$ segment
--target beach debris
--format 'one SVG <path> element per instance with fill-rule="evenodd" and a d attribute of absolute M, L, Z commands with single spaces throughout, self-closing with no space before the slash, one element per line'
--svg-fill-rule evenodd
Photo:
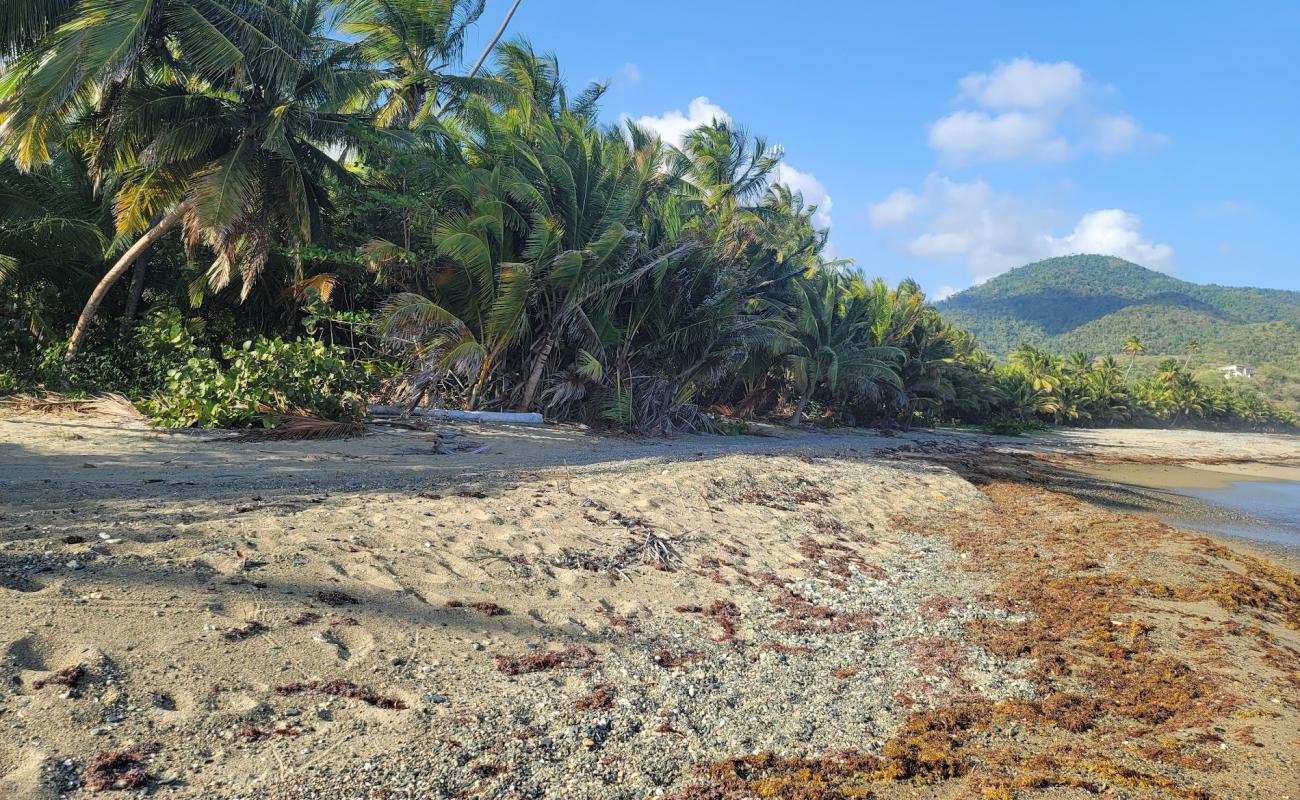
<path fill-rule="evenodd" d="M 703 660 L 704 655 L 694 652 L 686 652 L 676 656 L 665 649 L 661 649 L 653 654 L 652 659 L 656 665 L 666 669 L 682 669 L 691 664 Z"/>
<path fill-rule="evenodd" d="M 336 678 L 328 681 L 316 680 L 308 682 L 297 682 L 277 687 L 273 690 L 282 697 L 308 691 L 349 699 L 355 699 L 379 708 L 394 710 L 403 710 L 409 706 L 401 699 L 381 695 L 366 687 L 363 687 L 341 678 Z"/>
<path fill-rule="evenodd" d="M 629 532 L 633 540 L 613 555 L 605 556 L 564 548 L 559 555 L 550 561 L 551 566 L 566 569 L 581 569 L 594 572 L 605 572 L 614 577 L 631 582 L 626 570 L 641 563 L 661 571 L 671 572 L 683 559 L 675 543 L 649 529 Z"/>
<path fill-rule="evenodd" d="M 732 602 L 728 600 L 717 600 L 708 606 L 692 605 L 677 606 L 675 610 L 680 613 L 699 614 L 717 624 L 722 630 L 723 634 L 717 641 L 729 641 L 734 640 L 740 613 L 739 608 Z"/>
<path fill-rule="evenodd" d="M 501 654 L 495 655 L 497 669 L 507 675 L 519 675 L 559 668 L 570 668 L 587 667 L 594 663 L 597 655 L 591 649 L 580 645 L 573 645 L 562 650 L 554 650 L 516 656 Z"/>
<path fill-rule="evenodd" d="M 125 749 L 98 753 L 85 767 L 81 775 L 81 784 L 94 791 L 109 790 L 127 790 L 143 787 L 149 782 L 150 776 L 144 767 L 151 757 L 159 751 L 161 745 L 156 741 L 139 742 Z"/>
<path fill-rule="evenodd" d="M 336 439 L 350 438 L 364 435 L 369 431 L 366 423 L 359 421 L 341 421 L 325 419 L 316 415 L 303 413 L 283 415 L 274 418 L 273 428 L 251 431 L 228 437 L 219 437 L 214 441 L 237 442 L 293 441 Z"/>
<path fill-rule="evenodd" d="M 85 537 L 78 535 L 71 535 L 63 537 L 62 542 L 69 545 L 81 544 L 87 541 Z"/>
<path fill-rule="evenodd" d="M 296 626 L 305 626 L 320 621 L 321 617 L 318 613 L 311 611 L 302 611 L 297 615 L 288 619 L 289 624 Z"/>
<path fill-rule="evenodd" d="M 269 732 L 253 725 L 247 725 L 236 731 L 237 735 L 249 741 L 256 741 L 273 736 L 295 737 L 303 734 L 303 729 L 299 726 L 278 726 L 270 730 Z"/>
<path fill-rule="evenodd" d="M 596 686 L 591 693 L 577 700 L 575 704 L 575 709 L 580 711 L 587 710 L 607 710 L 613 707 L 614 689 L 613 684 L 603 683 Z"/>
<path fill-rule="evenodd" d="M 119 393 L 106 393 L 87 398 L 70 398 L 58 392 L 46 392 L 38 395 L 16 395 L 0 399 L 0 406 L 4 407 L 19 413 L 55 413 L 64 412 L 131 419 L 143 419 L 143 415 L 126 396 Z"/>
<path fill-rule="evenodd" d="M 510 613 L 507 609 L 495 603 L 486 601 L 478 601 L 472 602 L 453 599 L 446 602 L 448 608 L 469 608 L 480 612 L 489 616 L 502 616 Z"/>
<path fill-rule="evenodd" d="M 395 417 L 399 418 L 424 417 L 435 419 L 486 423 L 539 425 L 545 423 L 542 414 L 533 412 L 466 411 L 451 409 L 411 409 L 389 405 L 378 405 L 369 407 L 368 412 L 371 417 Z"/>
<path fill-rule="evenodd" d="M 80 664 L 74 664 L 61 669 L 51 676 L 33 681 L 32 687 L 38 690 L 48 686 L 62 686 L 71 688 L 76 686 L 85 676 L 87 672 L 84 666 Z"/>
<path fill-rule="evenodd" d="M 240 641 L 270 629 L 260 621 L 255 620 L 249 620 L 241 624 L 227 629 L 222 632 L 222 638 L 228 641 Z"/>
<path fill-rule="evenodd" d="M 347 605 L 359 605 L 361 602 L 354 597 L 341 591 L 331 590 L 324 590 L 316 593 L 315 597 L 319 601 L 333 607 L 339 607 Z"/>

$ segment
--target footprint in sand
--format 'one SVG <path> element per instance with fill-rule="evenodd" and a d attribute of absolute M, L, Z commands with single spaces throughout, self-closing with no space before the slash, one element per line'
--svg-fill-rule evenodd
<path fill-rule="evenodd" d="M 376 642 L 375 637 L 363 628 L 349 625 L 350 626 L 334 626 L 327 628 L 314 636 L 313 640 L 332 649 L 334 657 L 341 662 L 363 659 L 374 650 Z"/>
<path fill-rule="evenodd" d="M 344 564 L 332 560 L 326 562 L 327 566 L 339 575 L 344 576 L 360 582 L 372 588 L 388 591 L 404 592 L 405 586 L 398 581 L 394 571 L 386 565 L 378 565 L 370 563 L 356 562 Z"/>
<path fill-rule="evenodd" d="M 534 620 L 546 626 L 558 629 L 572 636 L 581 636 L 589 633 L 589 628 L 577 619 L 558 610 L 542 608 L 544 609 L 528 609 L 527 614 Z M 591 622 L 595 623 L 597 619 L 593 618 Z"/>
<path fill-rule="evenodd" d="M 405 588 L 397 579 L 395 573 L 385 565 L 378 565 L 362 563 L 352 563 L 344 566 L 344 570 L 348 577 L 361 582 L 368 586 L 381 590 L 401 592 Z"/>
<path fill-rule="evenodd" d="M 22 679 L 24 685 L 28 685 L 57 671 L 78 664 L 92 672 L 101 672 L 107 667 L 108 661 L 100 651 L 92 646 L 30 634 L 12 642 L 4 649 L 5 663 L 12 666 Z"/>

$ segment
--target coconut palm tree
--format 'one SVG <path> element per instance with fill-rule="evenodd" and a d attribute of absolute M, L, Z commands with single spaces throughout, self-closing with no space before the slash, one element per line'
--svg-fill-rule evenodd
<path fill-rule="evenodd" d="M 1145 344 L 1136 336 L 1130 335 L 1123 344 L 1123 351 L 1131 357 L 1124 377 L 1127 382 L 1135 363 L 1137 355 L 1147 350 Z"/>
<path fill-rule="evenodd" d="M 177 44 L 165 58 L 129 49 L 115 60 L 101 54 L 84 65 L 107 68 L 127 57 L 135 76 L 110 86 L 113 97 L 99 109 L 84 107 L 81 120 L 71 120 L 73 137 L 88 154 L 97 179 L 113 176 L 117 241 L 126 248 L 96 285 L 78 320 L 68 344 L 68 358 L 76 354 L 105 295 L 138 257 L 174 228 L 184 225 L 184 242 L 192 252 L 204 245 L 216 255 L 207 272 L 208 285 L 220 291 L 238 274 L 246 297 L 276 243 L 305 244 L 320 229 L 322 213 L 331 205 L 323 182 L 327 174 L 349 179 L 326 150 L 357 142 L 357 131 L 369 124 L 370 115 L 339 110 L 371 80 L 368 68 L 355 62 L 353 48 L 324 34 L 325 2 L 276 0 L 237 22 L 225 20 L 230 36 L 205 39 L 191 29 L 159 22 L 162 37 Z M 21 66 L 29 82 L 4 88 L 9 110 L 3 124 L 18 136 L 9 153 L 20 167 L 45 159 L 47 127 L 31 123 L 33 109 L 50 108 L 48 61 Z M 52 61 L 64 57 L 68 26 L 79 20 L 90 26 L 117 26 L 86 11 L 49 35 L 56 41 L 41 48 Z M 223 50 L 225 69 L 219 69 L 211 49 Z M 190 7 L 178 4 L 168 10 L 186 18 Z M 81 54 L 67 55 L 80 66 Z M 249 47 L 247 56 L 235 42 Z"/>
<path fill-rule="evenodd" d="M 340 33 L 355 39 L 355 46 L 362 59 L 374 65 L 373 80 L 356 100 L 361 108 L 374 108 L 379 125 L 402 125 L 414 128 L 432 124 L 459 100 L 471 93 L 492 92 L 498 87 L 493 80 L 458 74 L 457 70 L 463 58 L 466 35 L 483 13 L 486 0 L 344 0 L 339 8 L 338 27 Z"/>
<path fill-rule="evenodd" d="M 881 386 L 902 389 L 898 372 L 903 353 L 898 347 L 871 345 L 868 338 L 870 329 L 883 313 L 876 297 L 863 286 L 852 286 L 859 278 L 850 278 L 833 268 L 828 267 L 794 284 L 795 301 L 786 337 L 785 358 L 798 399 L 790 417 L 791 424 L 800 425 L 808 404 L 816 390 L 823 389 L 834 398 L 843 388 L 875 396 Z"/>

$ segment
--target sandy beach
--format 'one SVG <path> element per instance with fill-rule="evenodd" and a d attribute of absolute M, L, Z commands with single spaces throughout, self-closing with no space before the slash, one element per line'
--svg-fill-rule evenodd
<path fill-rule="evenodd" d="M 91 789 L 179 798 L 501 798 L 981 797 L 1295 797 L 1300 763 L 1300 578 L 1261 551 L 1168 527 L 1102 477 L 1119 468 L 1288 477 L 1300 462 L 1298 437 L 1144 430 L 1067 432 L 1015 439 L 925 431 L 895 436 L 843 433 L 638 440 L 597 436 L 573 427 L 445 425 L 432 432 L 390 431 L 346 441 L 246 443 L 152 430 L 138 421 L 18 414 L 0 420 L 0 797 L 91 797 Z"/>

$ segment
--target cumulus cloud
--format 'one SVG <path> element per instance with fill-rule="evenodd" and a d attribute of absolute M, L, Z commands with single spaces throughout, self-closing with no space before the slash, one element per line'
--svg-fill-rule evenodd
<path fill-rule="evenodd" d="M 772 183 L 785 185 L 792 191 L 801 193 L 806 204 L 818 207 L 812 221 L 819 227 L 824 228 L 831 227 L 832 198 L 827 192 L 824 185 L 814 175 L 800 171 L 782 162 L 773 173 Z"/>
<path fill-rule="evenodd" d="M 916 212 L 919 202 L 918 196 L 906 189 L 899 189 L 892 193 L 882 201 L 869 205 L 869 220 L 871 225 L 876 228 L 903 224 Z"/>
<path fill-rule="evenodd" d="M 1048 257 L 1080 253 L 1096 253 L 1121 257 L 1154 269 L 1170 269 L 1174 248 L 1151 240 L 1143 234 L 1139 216 L 1121 209 L 1106 209 L 1087 212 L 1076 220 L 1071 231 L 1060 236 L 1055 232 L 1070 225 L 1069 215 L 1036 207 L 1015 196 L 997 191 L 984 180 L 961 182 L 939 175 L 930 175 L 917 193 L 901 188 L 869 209 L 870 222 L 907 256 L 919 260 L 964 262 L 976 282 L 986 280 L 1011 268 Z"/>
<path fill-rule="evenodd" d="M 1061 161 L 1090 151 L 1109 155 L 1130 151 L 1142 144 L 1160 144 L 1165 137 L 1144 130 L 1129 114 L 1095 111 L 1090 100 L 1104 93 L 1085 80 L 1082 70 L 1071 62 L 1044 63 L 1021 58 L 999 65 L 990 72 L 970 74 L 959 80 L 958 103 L 974 107 L 960 108 L 931 124 L 928 143 L 949 163 L 960 164 L 1010 160 Z"/>
<path fill-rule="evenodd" d="M 1085 213 L 1070 234 L 1060 238 L 1049 238 L 1049 249 L 1056 254 L 1081 253 L 1097 253 L 1115 256 L 1155 269 L 1165 269 L 1173 259 L 1173 248 L 1166 244 L 1156 244 L 1145 238 L 1141 231 L 1141 220 L 1137 215 L 1120 209 L 1106 209 Z"/>
<path fill-rule="evenodd" d="M 700 96 L 690 101 L 685 113 L 675 109 L 658 116 L 647 115 L 635 118 L 634 122 L 639 126 L 654 131 L 667 143 L 680 145 L 686 133 L 702 125 L 710 124 L 716 120 L 729 122 L 731 118 L 720 106 L 711 102 L 708 97 Z"/>
<path fill-rule="evenodd" d="M 1000 65 L 990 73 L 975 73 L 962 78 L 959 83 L 963 96 L 971 99 L 979 105 L 993 109 L 1020 108 L 1037 109 L 1064 106 L 1078 99 L 1084 88 L 1083 72 L 1071 62 L 1043 63 L 1021 58 Z"/>
<path fill-rule="evenodd" d="M 932 125 L 929 135 L 930 145 L 952 161 L 963 163 L 987 160 L 1007 160 L 1020 158 L 1054 161 L 1064 160 L 1069 154 L 1069 146 L 1065 138 L 1056 132 L 1052 121 L 1037 115 L 1021 112 L 1010 112 L 994 115 L 979 111 L 959 111 L 941 119 Z"/>

